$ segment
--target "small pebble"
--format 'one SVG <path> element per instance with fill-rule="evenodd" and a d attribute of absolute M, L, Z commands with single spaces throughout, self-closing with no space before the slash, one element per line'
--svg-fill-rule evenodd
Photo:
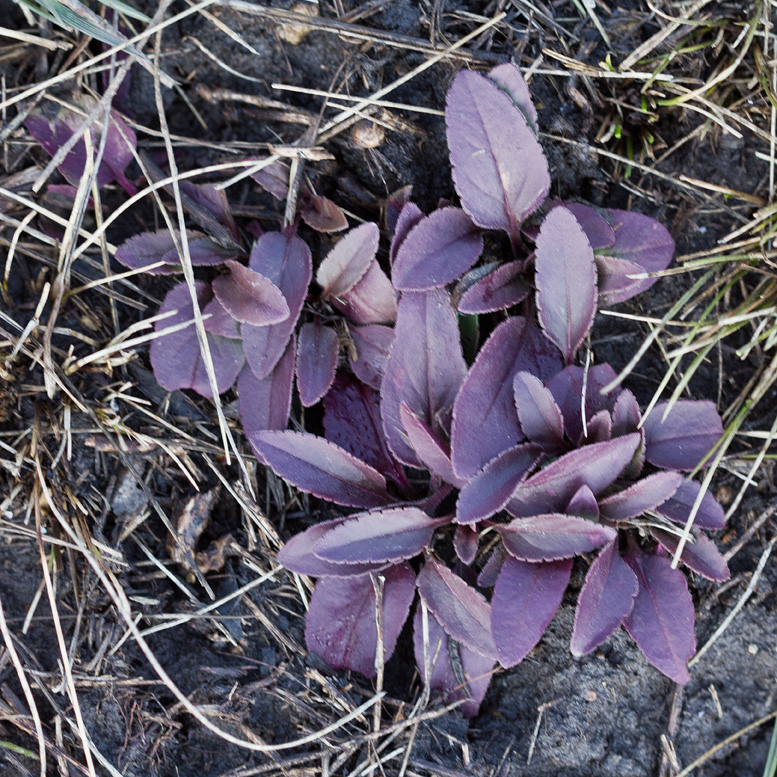
<path fill-rule="evenodd" d="M 753 643 L 752 643 L 748 645 L 747 650 L 749 654 L 754 656 L 758 653 L 759 649 L 757 645 Z"/>
<path fill-rule="evenodd" d="M 598 694 L 592 690 L 588 690 L 585 694 L 584 698 L 588 702 L 595 702 L 598 698 Z"/>

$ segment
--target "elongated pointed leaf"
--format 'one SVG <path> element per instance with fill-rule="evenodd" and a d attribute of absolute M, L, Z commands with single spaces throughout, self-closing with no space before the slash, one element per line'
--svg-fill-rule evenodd
<path fill-rule="evenodd" d="M 408 184 L 395 191 L 386 198 L 384 202 L 384 215 L 387 232 L 394 234 L 400 214 L 405 205 L 409 203 L 412 192 L 412 185 Z"/>
<path fill-rule="evenodd" d="M 297 384 L 301 402 L 304 407 L 310 407 L 325 395 L 334 381 L 339 355 L 339 337 L 335 330 L 322 324 L 317 320 L 304 324 L 300 329 L 296 371 L 297 375 Z"/>
<path fill-rule="evenodd" d="M 334 669 L 349 669 L 360 672 L 367 677 L 374 677 L 378 644 L 375 590 L 370 574 L 356 577 L 340 578 L 325 577 L 317 582 L 306 619 L 306 641 L 308 650 L 318 655 Z M 383 662 L 391 656 L 402 628 L 407 618 L 414 595 L 414 572 L 406 563 L 388 568 L 379 574 L 384 577 L 381 620 L 383 628 Z"/>
<path fill-rule="evenodd" d="M 388 448 L 383 431 L 377 393 L 347 374 L 341 372 L 336 377 L 332 387 L 323 400 L 324 410 L 324 426 L 326 438 L 354 456 L 395 481 L 403 488 L 407 488 L 408 484 L 402 468 L 393 458 Z"/>
<path fill-rule="evenodd" d="M 685 577 L 679 569 L 672 569 L 670 559 L 632 549 L 624 558 L 637 577 L 639 588 L 633 608 L 624 621 L 624 626 L 651 664 L 677 683 L 686 684 L 690 678 L 687 665 L 696 648 L 693 604 Z"/>
<path fill-rule="evenodd" d="M 338 446 L 314 435 L 289 431 L 269 431 L 247 435 L 251 444 L 268 463 L 276 473 L 294 486 L 324 499 L 348 506 L 367 508 L 382 506 L 391 501 L 385 491 L 386 485 L 384 477 L 370 466 L 354 457 Z"/>
<path fill-rule="evenodd" d="M 642 479 L 625 489 L 600 501 L 601 514 L 610 521 L 621 521 L 638 516 L 648 510 L 652 510 L 670 498 L 678 489 L 682 481 L 682 476 L 675 472 L 659 472 Z"/>
<path fill-rule="evenodd" d="M 354 348 L 348 350 L 349 363 L 354 374 L 364 383 L 376 390 L 380 390 L 382 380 L 391 344 L 394 337 L 394 331 L 391 327 L 375 324 L 363 326 L 354 326 L 349 329 Z"/>
<path fill-rule="evenodd" d="M 488 79 L 492 81 L 511 98 L 513 102 L 521 111 L 530 127 L 537 133 L 537 114 L 531 96 L 529 88 L 519 69 L 511 63 L 505 63 L 490 70 L 487 75 Z"/>
<path fill-rule="evenodd" d="M 595 251 L 611 247 L 615 244 L 616 240 L 615 232 L 607 219 L 597 210 L 581 203 L 565 202 L 557 203 L 568 210 L 573 214 L 584 231 L 591 246 Z"/>
<path fill-rule="evenodd" d="M 462 478 L 469 478 L 502 452 L 514 446 L 523 439 L 513 401 L 512 383 L 516 373 L 524 369 L 544 380 L 555 373 L 560 365 L 556 349 L 537 328 L 520 317 L 515 317 L 503 322 L 496 328 L 480 351 L 461 388 L 454 404 L 452 434 L 452 460 L 456 474 Z"/>
<path fill-rule="evenodd" d="M 479 545 L 479 532 L 471 526 L 463 525 L 456 526 L 454 537 L 454 548 L 459 559 L 466 565 L 471 565 L 476 558 Z"/>
<path fill-rule="evenodd" d="M 346 522 L 330 531 L 315 545 L 314 552 L 326 561 L 350 564 L 395 561 L 411 558 L 421 552 L 430 542 L 435 528 L 441 525 L 441 521 L 433 519 L 415 507 L 385 509 L 353 516 Z"/>
<path fill-rule="evenodd" d="M 397 313 L 396 294 L 391 282 L 375 260 L 371 264 L 367 271 L 358 283 L 340 297 L 332 299 L 332 304 L 354 322 L 358 324 L 390 324 L 395 322 Z"/>
<path fill-rule="evenodd" d="M 423 212 L 415 203 L 407 202 L 403 207 L 398 216 L 394 231 L 390 248 L 389 257 L 391 265 L 393 266 L 398 251 L 407 236 L 414 226 L 423 220 L 425 216 Z"/>
<path fill-rule="evenodd" d="M 594 523 L 586 519 L 560 514 L 547 514 L 516 519 L 498 529 L 506 549 L 513 557 L 527 562 L 554 561 L 573 557 L 590 551 L 614 540 L 618 533 L 610 527 Z"/>
<path fill-rule="evenodd" d="M 433 473 L 439 476 L 446 482 L 456 486 L 462 486 L 462 481 L 454 474 L 450 458 L 449 446 L 435 434 L 427 423 L 409 409 L 405 403 L 400 404 L 400 417 L 410 445 L 420 461 Z"/>
<path fill-rule="evenodd" d="M 446 207 L 431 213 L 412 228 L 397 252 L 392 271 L 392 277 L 395 288 L 404 291 L 418 291 L 434 288 L 451 282 L 468 270 L 476 263 L 483 249 L 483 240 L 481 232 L 462 209 L 451 207 Z"/>
<path fill-rule="evenodd" d="M 562 456 L 519 485 L 506 508 L 513 514 L 521 517 L 562 511 L 581 486 L 586 484 L 596 496 L 618 478 L 622 471 L 630 461 L 639 443 L 640 435 L 634 434 L 585 446 Z"/>
<path fill-rule="evenodd" d="M 675 522 L 684 525 L 698 496 L 700 489 L 700 483 L 686 478 L 682 482 L 672 497 L 655 508 L 657 512 Z M 698 511 L 694 519 L 694 526 L 702 529 L 715 530 L 725 528 L 725 513 L 722 507 L 708 491 L 703 497 Z"/>
<path fill-rule="evenodd" d="M 570 501 L 565 511 L 566 514 L 586 519 L 590 521 L 598 522 L 600 518 L 600 512 L 597 500 L 590 488 L 586 485 L 582 485 L 576 492 Z"/>
<path fill-rule="evenodd" d="M 290 571 L 315 577 L 331 576 L 336 577 L 349 577 L 383 569 L 390 565 L 383 563 L 344 564 L 327 561 L 315 554 L 313 550 L 317 543 L 332 530 L 350 520 L 340 518 L 334 520 L 326 521 L 316 524 L 292 537 L 277 554 L 277 561 L 283 566 Z"/>
<path fill-rule="evenodd" d="M 157 380 L 168 391 L 190 387 L 206 398 L 212 396 L 210 384 L 201 353 L 194 322 L 181 330 L 158 337 L 152 341 L 150 352 L 151 363 Z M 223 393 L 233 385 L 243 366 L 245 359 L 240 341 L 209 334 L 207 338 L 219 393 Z M 158 322 L 155 327 L 157 332 L 184 322 L 194 320 L 194 309 L 187 283 L 181 283 L 171 289 L 160 308 L 159 313 L 177 311 L 174 315 Z M 208 284 L 196 281 L 196 292 L 201 311 L 211 301 L 212 293 Z"/>
<path fill-rule="evenodd" d="M 484 656 L 470 649 L 445 633 L 443 626 L 433 613 L 427 611 L 427 639 L 424 641 L 424 633 L 422 608 L 418 606 L 414 618 L 414 650 L 416 663 L 419 668 L 423 682 L 431 688 L 442 692 L 446 702 L 463 701 L 458 708 L 465 718 L 470 718 L 477 714 L 490 682 L 495 661 L 493 657 Z M 429 676 L 425 675 L 427 662 L 430 666 Z M 456 660 L 456 669 L 452 666 Z"/>
<path fill-rule="evenodd" d="M 529 442 L 509 449 L 492 460 L 465 485 L 460 492 L 456 507 L 456 520 L 463 524 L 484 520 L 503 508 L 514 492 L 518 484 L 534 466 L 542 454 L 541 448 Z"/>
<path fill-rule="evenodd" d="M 630 567 L 622 560 L 617 548 L 617 542 L 612 542 L 603 548 L 591 566 L 579 595 L 575 616 L 571 646 L 571 651 L 576 657 L 589 653 L 609 638 L 620 625 L 631 610 L 638 590 L 637 579 Z"/>
<path fill-rule="evenodd" d="M 550 452 L 558 451 L 563 444 L 564 426 L 563 416 L 551 393 L 536 376 L 524 371 L 516 373 L 513 383 L 514 400 L 522 432 L 530 440 Z"/>
<path fill-rule="evenodd" d="M 496 650 L 490 631 L 490 606 L 481 594 L 444 566 L 432 558 L 428 558 L 418 577 L 417 584 L 419 594 L 428 608 L 439 620 L 447 634 L 482 655 L 495 658 Z"/>
<path fill-rule="evenodd" d="M 212 284 L 213 290 L 220 303 L 238 321 L 259 326 L 278 323 L 289 317 L 289 307 L 279 288 L 266 277 L 234 261 L 230 260 L 225 263 L 231 274 L 217 277 Z"/>
<path fill-rule="evenodd" d="M 583 368 L 576 366 L 569 366 L 557 373 L 547 381 L 546 386 L 550 391 L 562 412 L 565 432 L 568 439 L 573 442 L 580 440 L 583 434 L 583 409 L 581 399 L 585 390 L 585 418 L 589 420 L 602 409 L 611 410 L 614 396 L 601 394 L 601 388 L 616 378 L 615 372 L 607 363 L 591 366 L 586 374 Z"/>
<path fill-rule="evenodd" d="M 647 460 L 656 466 L 668 469 L 690 470 L 699 465 L 706 455 L 716 446 L 723 434 L 722 422 L 713 402 L 707 401 L 678 400 L 664 421 L 663 417 L 668 403 L 658 403 L 645 420 L 643 426 L 646 443 L 645 455 Z"/>
<path fill-rule="evenodd" d="M 680 559 L 686 566 L 695 572 L 711 580 L 718 581 L 727 580 L 730 575 L 726 560 L 720 553 L 714 543 L 700 531 L 694 531 L 691 539 L 684 546 Z M 651 526 L 651 535 L 674 556 L 679 544 L 680 535 Z"/>
<path fill-rule="evenodd" d="M 487 229 L 503 229 L 517 241 L 521 222 L 544 200 L 550 185 L 547 163 L 539 143 L 521 111 L 507 94 L 491 81 L 472 71 L 464 70 L 459 73 L 448 92 L 446 104 L 446 124 L 454 181 L 464 208 L 476 224 Z"/>
<path fill-rule="evenodd" d="M 196 222 L 217 239 L 222 232 L 225 226 L 230 237 L 236 242 L 240 237 L 224 190 L 220 189 L 214 184 L 197 184 L 187 180 L 179 181 L 180 192 L 184 200 L 188 198 L 189 202 L 184 202 L 184 206 L 188 208 Z"/>
<path fill-rule="evenodd" d="M 504 562 L 495 586 L 491 607 L 491 627 L 500 662 L 506 669 L 521 662 L 538 643 L 560 604 L 571 574 L 572 560 L 532 564 L 508 557 Z"/>
<path fill-rule="evenodd" d="M 289 307 L 289 316 L 281 322 L 267 326 L 255 326 L 247 323 L 242 326 L 243 344 L 247 360 L 257 378 L 262 379 L 270 373 L 284 352 L 301 310 L 312 276 L 312 260 L 309 247 L 297 237 L 276 232 L 264 233 L 255 244 L 250 256 L 250 268 L 266 277 L 280 289 Z"/>
<path fill-rule="evenodd" d="M 606 410 L 601 410 L 588 419 L 586 425 L 586 434 L 579 439 L 578 444 L 583 445 L 587 443 L 600 442 L 611 439 L 612 419 L 610 413 Z"/>
<path fill-rule="evenodd" d="M 538 315 L 544 330 L 559 348 L 567 364 L 571 364 L 577 351 L 593 323 L 597 303 L 596 270 L 593 251 L 582 228 L 570 211 L 562 207 L 556 207 L 546 216 L 537 238 L 535 259 Z"/>
<path fill-rule="evenodd" d="M 381 389 L 381 412 L 388 445 L 397 459 L 411 466 L 419 466 L 419 459 L 407 441 L 400 414 L 400 406 L 404 402 L 410 411 L 427 423 L 435 434 L 448 435 L 447 421 L 455 398 L 466 372 L 466 367 L 461 350 L 456 314 L 451 307 L 448 294 L 442 288 L 430 291 L 405 293 L 399 303 L 395 335 Z"/>
<path fill-rule="evenodd" d="M 288 423 L 291 403 L 295 358 L 295 339 L 292 337 L 284 354 L 269 375 L 261 380 L 257 379 L 248 366 L 244 367 L 238 379 L 238 392 L 241 423 L 250 443 L 253 435 L 263 431 L 284 430 Z M 262 463 L 267 463 L 252 445 L 253 452 Z"/>
<path fill-rule="evenodd" d="M 130 269 L 140 269 L 164 261 L 165 265 L 147 271 L 153 274 L 167 275 L 181 272 L 181 261 L 174 239 L 169 230 L 164 229 L 153 232 L 144 232 L 129 238 L 117 248 L 116 259 Z M 234 250 L 224 248 L 200 232 L 186 231 L 192 264 L 196 266 L 221 264 L 236 255 Z M 180 236 L 176 232 L 178 245 L 180 245 Z"/>
<path fill-rule="evenodd" d="M 376 256 L 379 240 L 379 229 L 375 223 L 365 223 L 347 233 L 334 247 L 320 264 L 316 274 L 316 281 L 323 289 L 323 297 L 339 297 L 352 289 L 365 275 Z"/>
<path fill-rule="evenodd" d="M 613 437 L 622 436 L 633 432 L 637 430 L 641 421 L 641 414 L 638 402 L 635 396 L 630 390 L 626 389 L 619 393 L 612 409 L 612 433 Z"/>
<path fill-rule="evenodd" d="M 523 263 L 519 261 L 514 261 L 503 264 L 493 271 L 470 286 L 462 295 L 458 305 L 459 313 L 474 314 L 492 312 L 510 307 L 517 304 L 527 297 L 530 289 L 524 279 Z"/>

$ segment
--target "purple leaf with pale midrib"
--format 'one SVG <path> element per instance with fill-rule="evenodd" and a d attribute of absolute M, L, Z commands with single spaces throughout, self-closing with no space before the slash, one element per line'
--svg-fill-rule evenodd
<path fill-rule="evenodd" d="M 670 559 L 654 555 L 648 555 L 632 548 L 625 558 L 637 577 L 639 588 L 632 610 L 624 620 L 624 626 L 651 664 L 677 683 L 686 684 L 690 678 L 687 665 L 696 648 L 693 604 L 685 577 L 679 569 L 672 569 Z"/>
<path fill-rule="evenodd" d="M 529 88 L 519 69 L 511 63 L 505 63 L 490 70 L 487 75 L 488 79 L 493 82 L 508 95 L 524 116 L 530 127 L 537 133 L 537 113 L 531 97 Z"/>
<path fill-rule="evenodd" d="M 322 325 L 318 320 L 304 324 L 300 329 L 296 369 L 298 390 L 303 407 L 310 407 L 325 395 L 330 388 L 335 378 L 339 353 L 339 338 L 337 332 L 330 327 Z"/>
<path fill-rule="evenodd" d="M 471 565 L 474 561 L 476 557 L 479 544 L 479 536 L 478 531 L 470 526 L 464 525 L 457 525 L 454 535 L 454 548 L 459 559 L 466 565 Z"/>
<path fill-rule="evenodd" d="M 431 213 L 411 229 L 399 248 L 392 269 L 392 277 L 395 288 L 404 291 L 419 291 L 442 286 L 454 280 L 476 263 L 483 249 L 483 239 L 481 234 L 463 210 L 453 207 L 446 207 Z"/>
<path fill-rule="evenodd" d="M 596 282 L 597 277 L 593 251 L 582 228 L 570 211 L 562 207 L 556 207 L 546 216 L 536 241 L 535 268 L 536 297 L 539 319 L 546 333 L 560 349 L 567 364 L 571 363 L 592 324 L 596 310 L 597 294 Z"/>
<path fill-rule="evenodd" d="M 213 280 L 212 285 L 214 293 L 224 308 L 239 322 L 260 326 L 278 323 L 289 317 L 289 307 L 280 289 L 266 277 L 245 267 L 234 260 L 229 260 L 224 263 L 230 271 L 230 275 L 222 275 Z"/>
<path fill-rule="evenodd" d="M 414 506 L 401 508 L 390 508 L 350 517 L 348 521 L 330 531 L 314 547 L 315 554 L 327 561 L 349 564 L 394 561 L 411 558 L 419 553 L 430 543 L 434 529 L 447 521 L 434 520 Z"/>
<path fill-rule="evenodd" d="M 141 269 L 159 262 L 165 262 L 163 266 L 147 271 L 153 274 L 167 275 L 181 272 L 181 262 L 174 238 L 169 230 L 164 229 L 151 232 L 146 232 L 135 235 L 121 244 L 116 251 L 116 259 L 124 265 L 133 269 Z M 221 246 L 202 233 L 188 230 L 186 234 L 192 263 L 195 266 L 218 265 L 235 256 L 236 252 Z M 180 234 L 176 232 L 178 245 L 180 246 Z"/>
<path fill-rule="evenodd" d="M 550 185 L 547 163 L 539 143 L 520 110 L 496 84 L 475 72 L 464 70 L 458 74 L 447 95 L 446 106 L 447 136 L 455 184 L 464 208 L 476 224 L 484 228 L 505 230 L 517 243 L 521 223 L 545 198 Z"/>
<path fill-rule="evenodd" d="M 514 400 L 521 428 L 527 438 L 549 452 L 557 452 L 563 444 L 564 423 L 562 414 L 551 393 L 540 380 L 530 373 L 523 371 L 516 374 L 513 383 Z"/>
<path fill-rule="evenodd" d="M 375 223 L 365 223 L 347 233 L 326 256 L 319 266 L 316 275 L 316 281 L 323 289 L 324 297 L 339 297 L 352 289 L 366 274 L 377 253 L 379 238 L 379 229 Z"/>
<path fill-rule="evenodd" d="M 463 481 L 456 477 L 450 461 L 449 447 L 436 435 L 426 423 L 408 408 L 407 404 L 403 402 L 400 406 L 400 417 L 410 445 L 422 463 L 433 473 L 439 476 L 446 482 L 456 486 L 462 485 Z"/>
<path fill-rule="evenodd" d="M 555 460 L 538 473 L 519 485 L 506 508 L 514 515 L 524 517 L 541 513 L 550 513 L 563 510 L 580 487 L 586 484 L 596 496 L 618 478 L 624 468 L 630 461 L 639 443 L 640 435 L 635 433 L 630 435 L 576 449 Z"/>
<path fill-rule="evenodd" d="M 720 553 L 714 543 L 702 533 L 694 530 L 690 539 L 684 546 L 680 559 L 682 563 L 695 572 L 713 581 L 723 581 L 728 579 L 730 575 L 726 560 Z M 655 539 L 674 556 L 679 544 L 680 537 L 673 532 L 663 530 L 656 527 L 651 527 L 650 532 Z"/>
<path fill-rule="evenodd" d="M 599 505 L 602 516 L 611 521 L 622 521 L 637 516 L 662 504 L 676 492 L 682 481 L 682 476 L 675 472 L 659 472 L 642 479 L 627 488 L 600 501 Z"/>
<path fill-rule="evenodd" d="M 432 558 L 428 558 L 418 577 L 417 586 L 421 597 L 428 608 L 439 619 L 445 630 L 450 636 L 484 656 L 496 658 L 496 649 L 489 630 L 490 614 L 490 606 L 481 594 L 444 566 Z"/>
<path fill-rule="evenodd" d="M 497 527 L 508 552 L 514 557 L 527 562 L 554 561 L 573 557 L 593 550 L 617 538 L 617 532 L 613 528 L 598 524 L 583 518 L 561 514 L 546 514 L 523 518 L 517 518 L 505 526 Z"/>
<path fill-rule="evenodd" d="M 388 568 L 380 574 L 384 577 L 381 618 L 376 618 L 376 597 L 371 575 L 345 578 L 326 577 L 318 581 L 306 619 L 306 642 L 309 650 L 317 654 L 336 670 L 345 668 L 360 672 L 367 677 L 375 677 L 375 661 L 378 643 L 377 626 L 378 619 L 383 624 L 383 662 L 391 656 L 402 628 L 407 618 L 414 595 L 414 573 L 406 563 Z"/>
<path fill-rule="evenodd" d="M 684 525 L 697 498 L 700 490 L 700 483 L 686 478 L 682 482 L 672 497 L 655 508 L 657 512 L 673 521 Z M 694 526 L 702 529 L 715 530 L 725 528 L 725 514 L 722 507 L 709 492 L 705 492 L 698 511 L 694 519 Z"/>
<path fill-rule="evenodd" d="M 571 643 L 571 652 L 576 656 L 582 656 L 592 651 L 611 636 L 631 610 L 638 588 L 637 579 L 630 567 L 622 560 L 617 548 L 617 541 L 605 546 L 591 565 L 578 598 Z"/>
<path fill-rule="evenodd" d="M 367 508 L 382 506 L 392 502 L 386 491 L 385 478 L 373 468 L 354 457 L 338 446 L 314 435 L 290 431 L 268 431 L 248 435 L 249 440 L 277 474 L 296 487 L 327 500 L 348 506 Z"/>
<path fill-rule="evenodd" d="M 506 668 L 516 665 L 525 658 L 536 645 L 559 607 L 571 573 L 572 563 L 570 559 L 559 561 L 532 564 L 508 557 L 503 564 L 494 589 L 491 607 L 491 628 L 501 664 Z"/>
<path fill-rule="evenodd" d="M 533 467 L 543 453 L 538 446 L 528 443 L 513 447 L 502 453 L 490 462 L 461 488 L 456 507 L 456 520 L 462 524 L 484 520 L 503 508 L 519 483 Z"/>
<path fill-rule="evenodd" d="M 510 307 L 519 303 L 529 295 L 529 287 L 523 279 L 524 271 L 522 262 L 514 261 L 502 265 L 489 274 L 473 283 L 461 296 L 458 306 L 459 313 L 476 314 L 492 312 Z"/>
<path fill-rule="evenodd" d="M 722 422 L 713 402 L 709 401 L 677 400 L 664 421 L 664 414 L 668 403 L 658 403 L 644 421 L 643 427 L 645 435 L 646 445 L 645 454 L 647 461 L 656 466 L 667 469 L 690 470 L 698 466 L 707 454 L 716 446 L 723 434 Z"/>

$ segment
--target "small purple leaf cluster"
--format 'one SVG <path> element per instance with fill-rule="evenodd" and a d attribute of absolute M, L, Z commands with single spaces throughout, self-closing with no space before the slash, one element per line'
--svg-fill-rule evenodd
<path fill-rule="evenodd" d="M 712 402 L 660 403 L 644 418 L 633 392 L 615 386 L 615 373 L 609 365 L 577 366 L 599 305 L 622 302 L 649 288 L 671 260 L 675 245 L 662 225 L 642 214 L 547 200 L 551 176 L 537 136 L 537 116 L 526 84 L 515 66 L 501 65 L 485 76 L 464 70 L 455 79 L 447 97 L 445 122 L 459 207 L 447 203 L 425 215 L 403 189 L 386 204 L 390 244 L 384 261 L 378 225 L 369 222 L 346 232 L 316 267 L 314 291 L 312 254 L 295 229 L 261 234 L 244 265 L 232 221 L 233 245 L 194 231 L 185 236 L 193 266 L 214 265 L 216 277 L 195 287 L 220 392 L 237 383 L 243 427 L 257 458 L 298 489 L 355 511 L 314 525 L 290 539 L 277 558 L 289 570 L 318 578 L 305 623 L 308 648 L 332 666 L 374 676 L 379 643 L 388 660 L 415 601 L 414 652 L 424 680 L 474 716 L 484 696 L 495 665 L 514 666 L 536 646 L 563 599 L 576 557 L 588 568 L 577 602 L 571 646 L 574 655 L 590 653 L 623 625 L 651 663 L 676 682 L 688 682 L 687 662 L 695 650 L 694 609 L 685 574 L 670 563 L 701 486 L 685 474 L 701 465 L 722 436 L 722 422 Z M 181 282 L 165 298 L 150 355 L 156 375 L 165 389 L 191 388 L 208 397 L 210 388 L 197 340 L 192 292 Z M 715 581 L 728 577 L 726 562 L 703 531 L 723 528 L 723 509 L 705 493 L 680 559 L 688 569 Z M 139 235 L 120 246 L 116 257 L 128 266 L 163 273 L 180 272 L 181 235 L 164 231 Z M 300 216 L 310 226 L 329 233 L 348 225 L 336 205 L 305 190 L 300 193 Z M 287 430 L 295 378 L 299 403 L 323 406 L 323 435 Z M 256 182 L 279 199 L 287 195 L 288 170 L 276 162 L 255 175 Z M 468 365 L 462 344 L 464 322 L 473 318 L 488 333 Z M 190 194 L 223 224 L 227 205 L 202 186 Z M 484 255 L 484 246 L 501 245 L 505 256 Z M 375 608 L 380 604 L 383 634 L 378 638 Z"/>

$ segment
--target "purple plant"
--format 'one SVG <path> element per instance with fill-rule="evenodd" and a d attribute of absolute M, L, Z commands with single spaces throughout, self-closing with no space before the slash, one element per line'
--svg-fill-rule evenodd
<path fill-rule="evenodd" d="M 374 676 L 379 643 L 388 660 L 418 593 L 413 627 L 416 659 L 425 681 L 461 703 L 466 716 L 477 713 L 495 664 L 515 666 L 535 647 L 563 599 L 576 556 L 588 569 L 578 599 L 571 645 L 574 655 L 589 653 L 623 625 L 652 664 L 677 682 L 688 682 L 687 662 L 695 649 L 693 606 L 685 574 L 669 562 L 701 486 L 684 474 L 700 466 L 723 432 L 712 402 L 659 404 L 644 418 L 631 390 L 601 391 L 616 378 L 610 365 L 577 366 L 599 305 L 621 302 L 647 289 L 672 259 L 674 244 L 664 228 L 644 215 L 546 200 L 550 181 L 528 88 L 516 67 L 504 64 L 485 76 L 466 70 L 457 76 L 447 96 L 446 119 L 453 175 L 461 206 L 444 205 L 426 216 L 402 191 L 388 203 L 387 220 L 393 233 L 386 263 L 379 260 L 380 229 L 372 223 L 347 231 L 317 266 L 318 294 L 310 292 L 312 254 L 294 231 L 262 234 L 244 267 L 237 253 L 199 232 L 187 235 L 193 264 L 220 266 L 221 275 L 197 287 L 220 391 L 237 382 L 243 426 L 256 457 L 293 486 L 356 512 L 316 524 L 292 538 L 277 556 L 286 569 L 318 578 L 306 620 L 307 647 L 333 666 Z M 210 392 L 192 326 L 155 339 L 150 358 L 162 386 Z M 680 559 L 690 570 L 717 581 L 729 575 L 724 560 L 702 530 L 722 528 L 724 511 L 706 494 Z M 161 262 L 157 272 L 177 271 L 179 235 L 148 233 L 124 243 L 116 256 L 133 268 Z M 294 375 L 301 405 L 323 404 L 323 435 L 287 430 Z M 193 319 L 190 291 L 181 283 L 169 292 L 161 311 L 175 313 L 157 324 L 158 331 Z M 490 332 L 468 367 L 461 344 L 466 313 Z M 287 194 L 284 166 L 272 165 L 256 175 L 261 186 L 280 199 Z M 505 257 L 482 259 L 485 230 L 491 230 L 489 245 L 504 244 Z M 303 207 L 310 214 L 312 195 L 303 191 Z"/>

